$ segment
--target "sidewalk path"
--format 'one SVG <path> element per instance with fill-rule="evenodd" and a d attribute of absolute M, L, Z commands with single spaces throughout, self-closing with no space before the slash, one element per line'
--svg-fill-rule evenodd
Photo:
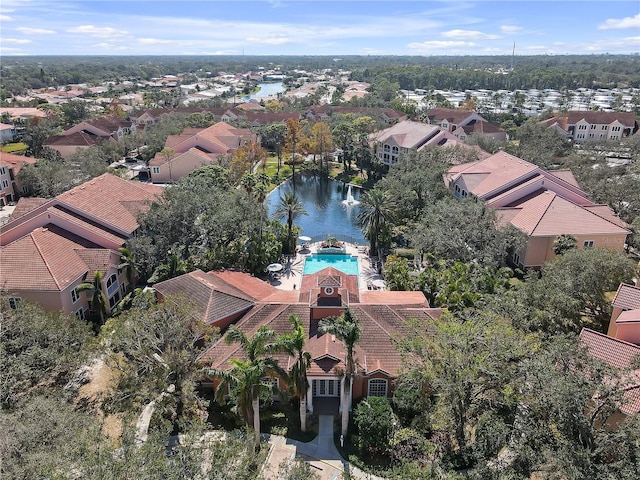
<path fill-rule="evenodd" d="M 311 465 L 313 471 L 319 475 L 322 480 L 336 480 L 344 478 L 367 480 L 383 480 L 382 478 L 366 473 L 355 467 L 341 457 L 333 441 L 333 415 L 319 415 L 319 434 L 312 442 L 301 442 L 280 436 L 266 434 L 261 436 L 272 445 L 268 460 L 268 473 L 264 478 L 271 479 L 277 479 L 280 462 L 286 458 L 292 459 L 297 456 Z"/>

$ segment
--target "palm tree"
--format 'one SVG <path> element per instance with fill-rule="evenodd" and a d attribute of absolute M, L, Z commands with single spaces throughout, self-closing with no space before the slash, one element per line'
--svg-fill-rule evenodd
<path fill-rule="evenodd" d="M 135 259 L 132 253 L 126 247 L 122 247 L 117 249 L 120 254 L 120 264 L 118 265 L 118 269 L 125 269 L 126 273 L 127 280 L 129 284 L 129 288 L 133 289 L 134 285 L 135 275 Z"/>
<path fill-rule="evenodd" d="M 272 388 L 272 384 L 266 381 L 264 377 L 277 375 L 286 379 L 286 375 L 274 359 L 264 356 L 275 351 L 274 344 L 266 343 L 275 336 L 275 332 L 264 325 L 259 328 L 251 338 L 234 325 L 230 327 L 225 336 L 225 342 L 229 344 L 238 342 L 247 355 L 247 360 L 231 359 L 232 369 L 228 371 L 216 369 L 209 370 L 209 375 L 219 378 L 221 382 L 216 391 L 216 399 L 221 403 L 227 391 L 231 392 L 235 400 L 238 410 L 248 426 L 253 425 L 256 443 L 259 447 L 260 441 L 260 423 L 259 402 L 261 393 Z"/>
<path fill-rule="evenodd" d="M 356 365 L 354 355 L 354 350 L 355 344 L 359 341 L 361 333 L 361 328 L 359 320 L 353 315 L 349 309 L 346 309 L 343 315 L 337 318 L 331 318 L 320 321 L 319 328 L 321 332 L 334 335 L 344 343 L 347 351 L 345 364 L 344 385 L 342 392 L 342 398 L 341 402 L 342 408 L 342 422 L 341 435 L 347 436 L 349 417 L 349 411 L 350 405 L 346 405 L 351 396 L 351 382 L 356 370 Z"/>
<path fill-rule="evenodd" d="M 78 292 L 87 291 L 91 297 L 90 302 L 90 309 L 99 314 L 101 324 L 104 324 L 107 308 L 106 309 L 107 300 L 102 288 L 103 273 L 99 271 L 95 271 L 92 282 L 86 282 L 79 285 L 75 288 Z"/>
<path fill-rule="evenodd" d="M 381 247 L 381 236 L 385 229 L 393 223 L 395 206 L 390 196 L 387 192 L 378 189 L 374 189 L 365 193 L 361 198 L 361 210 L 358 219 L 369 242 L 371 252 L 377 252 Z M 380 258 L 380 251 L 378 255 Z"/>
<path fill-rule="evenodd" d="M 304 350 L 306 339 L 306 334 L 301 321 L 298 316 L 291 314 L 289 320 L 293 329 L 292 333 L 281 335 L 277 343 L 277 348 L 287 353 L 296 360 L 289 373 L 290 387 L 293 394 L 298 396 L 300 404 L 300 413 L 301 431 L 306 432 L 306 402 L 309 383 L 307 376 L 307 371 L 310 367 L 311 361 L 311 354 Z"/>
<path fill-rule="evenodd" d="M 148 284 L 153 284 L 179 276 L 188 272 L 187 264 L 183 261 L 175 254 L 171 254 L 168 262 L 160 265 L 155 269 L 152 275 L 148 280 Z"/>
<path fill-rule="evenodd" d="M 294 218 L 298 215 L 308 215 L 307 211 L 304 209 L 295 192 L 286 192 L 284 197 L 280 197 L 280 202 L 276 210 L 275 215 L 281 218 L 286 216 L 287 222 L 287 226 L 288 232 L 286 250 L 289 254 L 294 251 L 293 224 Z"/>

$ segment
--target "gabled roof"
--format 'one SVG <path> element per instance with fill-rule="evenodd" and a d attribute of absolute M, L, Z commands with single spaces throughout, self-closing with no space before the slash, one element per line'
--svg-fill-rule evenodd
<path fill-rule="evenodd" d="M 133 233 L 138 227 L 137 216 L 140 209 L 147 209 L 151 202 L 157 199 L 163 191 L 162 187 L 126 180 L 112 174 L 106 173 L 61 194 L 56 198 L 61 204 L 90 218 L 94 218 L 103 224 L 122 231 L 129 235 Z"/>
<path fill-rule="evenodd" d="M 403 148 L 412 149 L 418 149 L 442 131 L 440 127 L 436 125 L 431 125 L 420 122 L 406 120 L 397 123 L 388 128 L 372 134 L 371 138 L 380 143 L 393 143 Z"/>
<path fill-rule="evenodd" d="M 626 127 L 633 128 L 636 122 L 634 112 L 616 112 L 594 111 L 569 111 L 567 117 L 567 122 L 569 125 L 573 125 L 583 120 L 590 124 L 609 124 L 617 121 Z"/>
<path fill-rule="evenodd" d="M 67 146 L 90 147 L 98 144 L 98 137 L 89 134 L 83 131 L 76 132 L 65 135 L 52 135 L 47 138 L 44 143 L 45 146 Z"/>
<path fill-rule="evenodd" d="M 518 212 L 509 212 L 510 223 L 530 236 L 555 236 L 563 234 L 583 235 L 588 234 L 628 234 L 629 230 L 620 226 L 613 222 L 548 190 L 539 190 L 506 207 L 497 209 L 498 213 L 504 210 L 514 209 Z"/>
<path fill-rule="evenodd" d="M 503 133 L 506 131 L 499 126 L 492 123 L 485 121 L 479 120 L 463 126 L 462 128 L 467 135 L 476 134 L 484 134 Z"/>
<path fill-rule="evenodd" d="M 98 136 L 109 136 L 115 133 L 121 128 L 127 128 L 131 127 L 132 122 L 117 115 L 109 115 L 101 117 L 86 120 L 62 133 L 63 137 L 68 132 L 72 133 L 79 128 L 91 126 L 103 132 L 103 135 Z"/>
<path fill-rule="evenodd" d="M 20 169 L 26 164 L 34 164 L 38 161 L 36 158 L 13 154 L 10 153 L 0 152 L 0 166 L 8 167 L 13 169 L 15 175 L 20 171 Z"/>
<path fill-rule="evenodd" d="M 446 120 L 450 123 L 458 125 L 462 122 L 467 119 L 471 116 L 475 114 L 475 112 L 456 109 L 442 108 L 433 108 L 426 112 L 427 117 L 432 121 L 441 122 L 442 120 Z"/>
<path fill-rule="evenodd" d="M 153 286 L 156 291 L 165 297 L 169 295 L 183 295 L 199 309 L 205 322 L 213 324 L 218 321 L 247 310 L 254 305 L 255 300 L 230 284 L 226 282 L 211 272 L 207 273 L 198 270 L 158 283 Z"/>
<path fill-rule="evenodd" d="M 541 171 L 537 166 L 519 158 L 502 151 L 501 151 L 485 159 L 457 166 L 448 171 L 454 182 L 462 176 L 467 186 L 471 186 L 469 190 L 475 196 L 482 198 L 521 179 L 528 178 Z"/>
<path fill-rule="evenodd" d="M 640 309 L 640 287 L 632 285 L 621 283 L 612 302 L 612 306 L 626 310 L 631 310 Z"/>
<path fill-rule="evenodd" d="M 621 411 L 628 415 L 637 414 L 640 410 L 640 369 L 631 370 L 634 365 L 637 365 L 640 358 L 640 347 L 625 341 L 613 338 L 586 328 L 583 328 L 580 334 L 580 342 L 587 347 L 589 354 L 593 357 L 603 361 L 615 368 L 621 370 L 622 379 L 626 385 L 625 386 L 622 401 L 619 406 Z"/>
<path fill-rule="evenodd" d="M 5 246 L 0 248 L 0 283 L 5 289 L 59 291 L 65 289 L 71 283 L 86 275 L 91 269 L 96 267 L 104 258 L 109 256 L 111 251 L 97 248 L 91 243 L 53 225 L 48 225 L 43 228 L 37 228 L 27 235 Z"/>
<path fill-rule="evenodd" d="M 29 212 L 42 205 L 43 205 L 51 200 L 46 198 L 32 197 L 21 197 L 18 201 L 15 208 L 12 213 L 10 217 L 11 220 L 14 220 Z"/>

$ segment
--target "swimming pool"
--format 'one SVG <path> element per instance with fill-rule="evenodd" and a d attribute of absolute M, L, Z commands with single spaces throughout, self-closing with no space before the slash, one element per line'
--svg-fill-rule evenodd
<path fill-rule="evenodd" d="M 358 275 L 359 271 L 358 266 L 358 258 L 350 255 L 342 254 L 312 254 L 306 258 L 303 271 L 303 274 L 312 274 L 328 267 L 332 267 L 348 275 Z"/>

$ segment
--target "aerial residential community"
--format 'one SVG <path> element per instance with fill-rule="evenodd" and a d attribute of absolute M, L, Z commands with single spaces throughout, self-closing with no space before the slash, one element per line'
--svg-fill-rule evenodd
<path fill-rule="evenodd" d="M 166 2 L 24 2 L 8 1 L 0 7 L 0 365 L 0 473 L 7 479 L 474 479 L 637 479 L 640 468 L 640 64 L 637 35 L 640 18 L 635 2 L 617 2 L 620 11 L 604 14 L 588 1 L 578 13 L 573 2 L 554 2 L 557 20 L 542 15 L 550 3 L 513 4 L 505 14 L 506 2 L 307 2 L 238 2 L 185 2 L 181 13 Z"/>

